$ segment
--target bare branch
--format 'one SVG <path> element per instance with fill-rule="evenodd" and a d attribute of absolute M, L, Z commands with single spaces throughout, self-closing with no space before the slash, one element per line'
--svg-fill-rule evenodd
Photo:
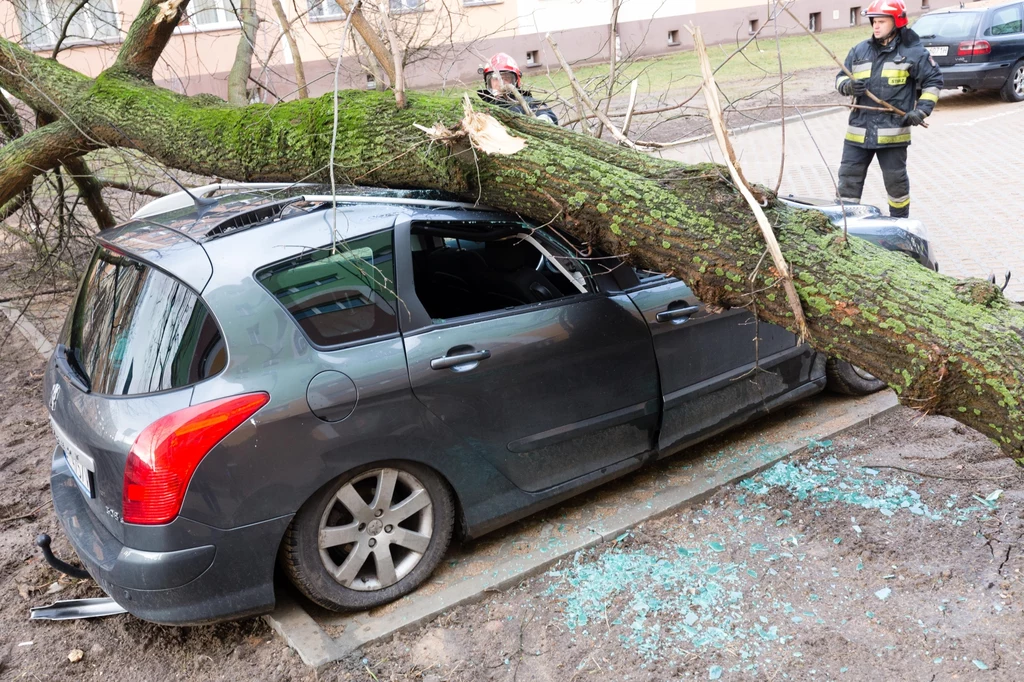
<path fill-rule="evenodd" d="M 394 86 L 396 82 L 396 75 L 391 52 L 383 42 L 374 27 L 368 21 L 352 0 L 335 0 L 340 7 L 347 15 L 352 13 L 352 25 L 362 38 L 388 77 L 390 83 Z"/>
<path fill-rule="evenodd" d="M 101 194 L 102 185 L 92 173 L 84 159 L 77 157 L 71 157 L 62 161 L 62 165 L 66 168 L 71 175 L 85 204 L 101 230 L 115 226 L 117 221 Z"/>
<path fill-rule="evenodd" d="M 255 9 L 254 0 L 238 0 L 238 5 L 235 9 L 235 14 L 241 24 L 242 29 L 240 33 L 236 49 L 236 54 L 227 80 L 228 90 L 228 103 L 238 106 L 246 106 L 249 102 L 247 83 L 251 74 L 256 35 L 260 21 Z"/>
<path fill-rule="evenodd" d="M 406 101 L 404 71 L 406 46 L 399 39 L 391 20 L 389 4 L 388 0 L 378 0 L 378 4 L 384 29 L 390 46 L 390 50 L 394 68 L 392 84 L 398 109 L 405 109 L 407 105 Z"/>
<path fill-rule="evenodd" d="M 755 199 L 755 193 L 742 175 L 731 144 L 726 133 L 724 120 L 717 93 L 717 88 L 700 29 L 687 27 L 693 36 L 698 58 L 705 81 L 703 87 L 712 124 L 732 179 L 752 210 L 766 242 L 775 267 L 781 278 L 788 301 L 793 312 L 799 336 L 803 339 L 808 339 L 808 327 L 799 298 L 793 283 L 791 274 L 770 224 L 761 206 L 763 200 Z"/>
<path fill-rule="evenodd" d="M 619 131 L 610 120 L 593 102 L 585 90 L 576 78 L 570 66 L 558 48 L 557 44 L 549 32 L 546 38 L 562 68 L 565 72 L 575 92 L 582 101 L 611 133 L 616 140 L 630 148 L 637 149 L 637 145 L 630 140 Z"/>
<path fill-rule="evenodd" d="M 302 59 L 294 35 L 291 24 L 283 7 L 280 0 L 270 0 L 278 19 L 283 36 L 287 43 L 292 56 L 294 70 L 298 95 L 300 99 L 308 98 L 309 94 L 306 82 Z"/>
<path fill-rule="evenodd" d="M 85 6 L 91 0 L 79 0 L 78 4 L 74 7 L 68 13 L 63 22 L 57 39 L 51 53 L 50 58 L 55 59 L 61 50 L 63 43 L 66 39 L 68 30 L 73 19 Z"/>

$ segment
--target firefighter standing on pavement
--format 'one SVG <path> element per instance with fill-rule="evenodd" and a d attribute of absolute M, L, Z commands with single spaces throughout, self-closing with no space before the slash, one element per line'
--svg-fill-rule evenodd
<path fill-rule="evenodd" d="M 903 0 L 874 0 L 862 14 L 870 18 L 874 36 L 855 46 L 846 58 L 845 65 L 853 77 L 841 73 L 837 76 L 836 87 L 841 94 L 854 97 L 857 105 L 875 108 L 877 104 L 865 95 L 866 90 L 906 113 L 904 117 L 887 111 L 851 109 L 839 174 L 838 192 L 842 203 L 859 203 L 868 167 L 873 157 L 877 156 L 886 189 L 891 217 L 909 218 L 910 190 L 907 169 L 907 148 L 910 143 L 912 126 L 920 125 L 932 111 L 943 85 L 941 71 L 922 44 L 918 35 L 908 27 L 906 10 Z"/>

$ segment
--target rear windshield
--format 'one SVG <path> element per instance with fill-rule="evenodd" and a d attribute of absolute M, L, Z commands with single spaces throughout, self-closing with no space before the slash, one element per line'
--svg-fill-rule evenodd
<path fill-rule="evenodd" d="M 952 41 L 969 40 L 975 37 L 982 14 L 981 12 L 950 12 L 923 16 L 911 28 L 924 40 L 940 41 L 945 40 Z"/>
<path fill-rule="evenodd" d="M 183 387 L 218 373 L 226 363 L 226 349 L 217 324 L 197 295 L 182 283 L 147 265 L 100 247 L 94 254 L 63 338 L 70 361 L 95 393 L 114 395 L 134 395 Z"/>

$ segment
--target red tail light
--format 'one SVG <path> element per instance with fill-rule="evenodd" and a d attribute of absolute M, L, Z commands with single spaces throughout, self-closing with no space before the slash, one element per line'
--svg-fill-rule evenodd
<path fill-rule="evenodd" d="M 224 437 L 249 418 L 270 400 L 268 394 L 260 392 L 231 397 L 194 405 L 163 417 L 145 428 L 137 438 L 128 456 L 123 480 L 123 521 L 130 523 L 153 525 L 169 522 L 177 516 L 193 473 L 200 462 Z"/>
<path fill-rule="evenodd" d="M 965 41 L 960 43 L 958 49 L 958 56 L 966 56 L 991 54 L 991 46 L 989 42 L 984 40 L 977 41 Z"/>

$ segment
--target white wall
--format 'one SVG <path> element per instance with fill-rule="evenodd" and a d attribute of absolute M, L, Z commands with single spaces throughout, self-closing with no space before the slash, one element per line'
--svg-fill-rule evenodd
<path fill-rule="evenodd" d="M 610 21 L 612 2 L 608 0 L 518 0 L 518 30 L 520 34 L 543 33 L 596 26 L 607 26 Z M 619 13 L 619 22 L 626 22 L 691 14 L 696 11 L 697 0 L 624 0 Z"/>

